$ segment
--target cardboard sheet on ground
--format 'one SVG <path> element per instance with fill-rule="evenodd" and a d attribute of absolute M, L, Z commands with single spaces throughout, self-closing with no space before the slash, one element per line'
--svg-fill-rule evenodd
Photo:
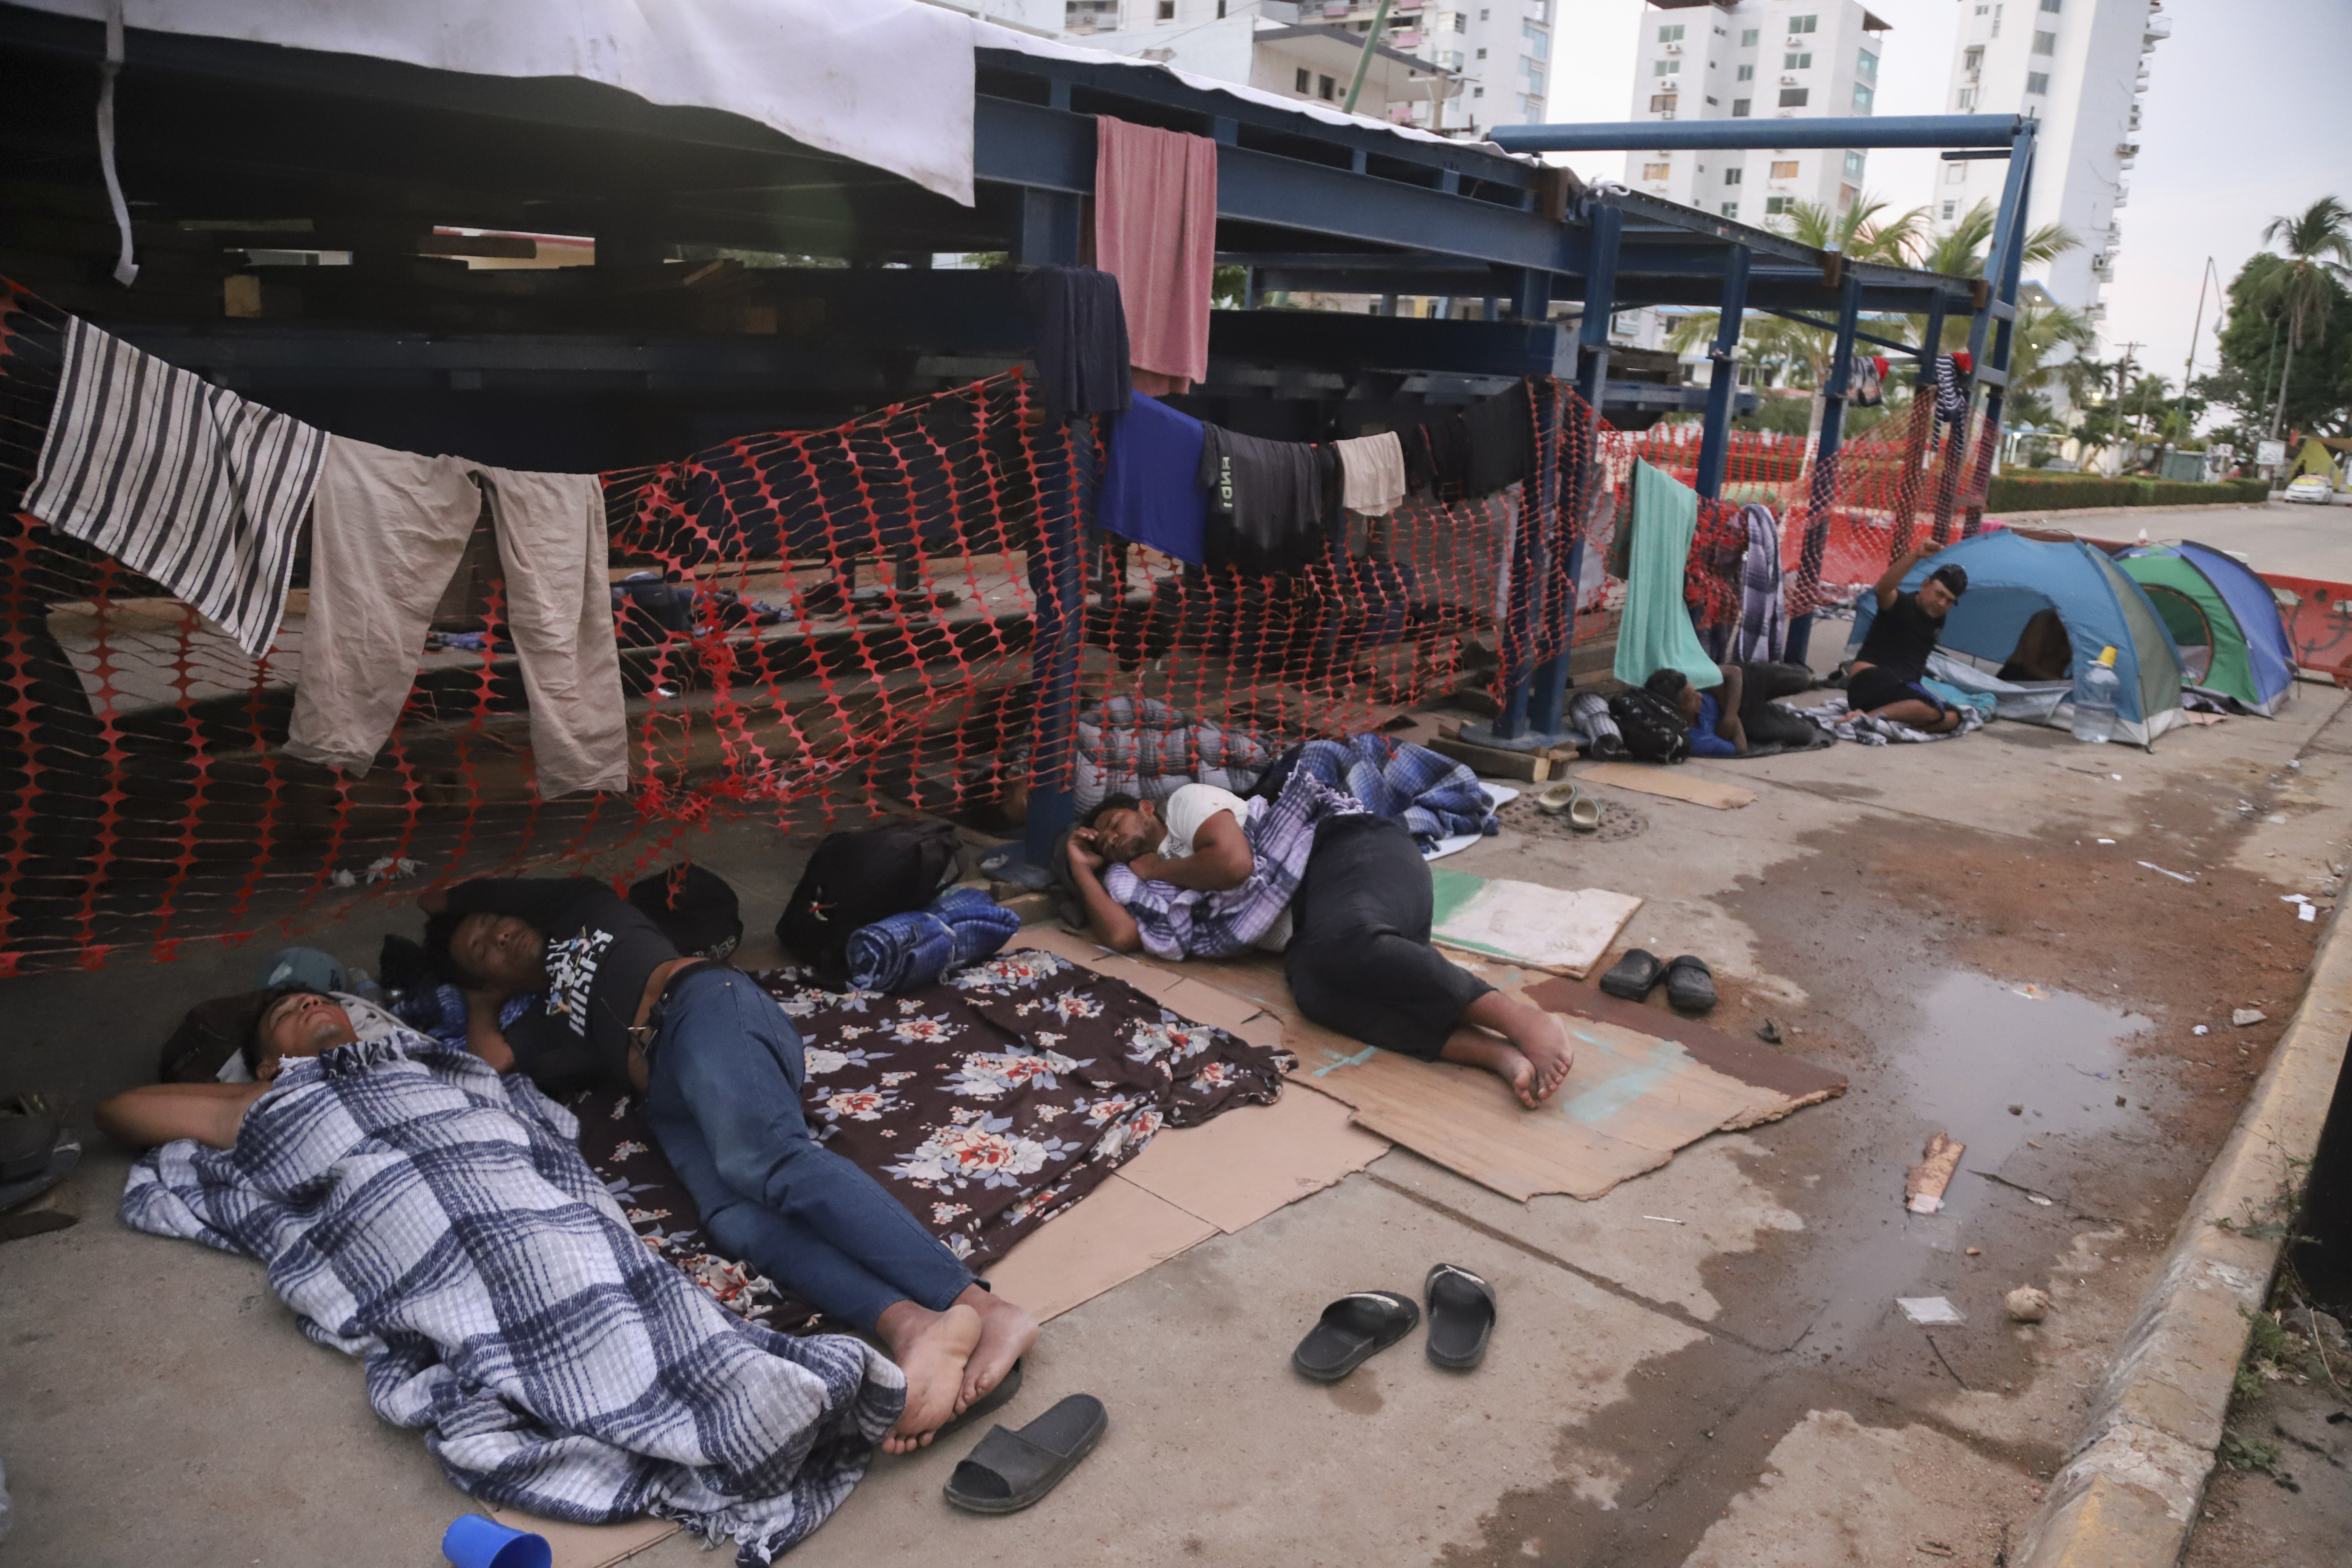
<path fill-rule="evenodd" d="M 1723 784 L 1668 765 L 1610 763 L 1593 765 L 1574 775 L 1580 783 L 1592 783 L 1727 811 L 1746 806 L 1758 799 L 1755 791 Z"/>
<path fill-rule="evenodd" d="M 1434 900 L 1433 942 L 1442 946 L 1509 963 L 1582 978 L 1599 962 L 1643 900 L 1633 896 L 1595 889 L 1569 890 L 1508 879 L 1486 879 L 1443 867 L 1432 868 Z"/>
<path fill-rule="evenodd" d="M 1093 1194 L 1049 1221 L 987 1271 L 988 1279 L 1042 1320 L 1070 1310 L 1214 1235 L 1237 1231 L 1365 1166 L 1388 1150 L 1388 1142 L 1349 1124 L 1347 1107 L 1318 1095 L 1290 1091 L 1273 1105 L 1230 1110 L 1201 1127 L 1161 1130 L 1145 1150 Z M 1012 945 L 1046 950 L 1128 982 L 1188 1018 L 1234 1031 L 1262 1044 L 1284 1044 L 1266 1036 L 1280 1027 L 1251 999 L 1161 965 L 1110 953 L 1087 940 L 1053 928 L 1029 928 Z"/>

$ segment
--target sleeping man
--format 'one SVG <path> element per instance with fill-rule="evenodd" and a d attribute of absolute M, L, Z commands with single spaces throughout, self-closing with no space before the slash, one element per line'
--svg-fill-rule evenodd
<path fill-rule="evenodd" d="M 520 1077 L 502 1077 L 477 1056 L 404 1029 L 362 1043 L 340 1003 L 318 992 L 291 991 L 268 1004 L 250 1042 L 255 1083 L 157 1084 L 117 1096 L 97 1108 L 101 1131 L 149 1152 L 133 1165 L 122 1210 L 132 1227 L 258 1258 L 310 1340 L 364 1360 L 369 1401 L 386 1422 L 425 1430 L 427 1447 L 455 1484 L 482 1502 L 581 1523 L 621 1522 L 651 1510 L 740 1548 L 737 1563 L 766 1563 L 806 1535 L 845 1497 L 904 1405 L 904 1377 L 878 1353 L 847 1336 L 786 1337 L 733 1316 L 639 1240 L 576 1147 L 577 1121 Z"/>
<path fill-rule="evenodd" d="M 1440 954 L 1430 942 L 1434 903 L 1430 872 L 1410 831 L 1301 773 L 1293 773 L 1274 802 L 1247 801 L 1206 784 L 1181 785 L 1161 806 L 1114 794 L 1089 812 L 1068 843 L 1068 865 L 1096 940 L 1118 952 L 1146 951 L 1161 959 L 1234 956 L 1253 948 L 1280 947 L 1292 995 L 1306 1017 L 1366 1044 L 1419 1058 L 1476 1065 L 1503 1078 L 1524 1106 L 1533 1110 L 1560 1088 L 1575 1053 L 1559 1018 L 1494 988 Z"/>
<path fill-rule="evenodd" d="M 427 952 L 467 993 L 470 1047 L 501 1070 L 510 1065 L 551 1094 L 593 1086 L 643 1091 L 646 1116 L 718 1247 L 825 1311 L 882 1337 L 908 1377 L 907 1412 L 885 1447 L 900 1453 L 929 1443 L 939 1427 L 995 1390 L 1038 1334 L 1033 1317 L 982 1288 L 968 1268 L 865 1171 L 815 1142 L 803 1117 L 804 1047 L 779 1002 L 739 970 L 680 953 L 647 916 L 597 881 L 584 879 L 482 879 L 425 895 Z M 501 1029 L 499 1017 L 509 996 L 541 993 L 547 999 Z"/>

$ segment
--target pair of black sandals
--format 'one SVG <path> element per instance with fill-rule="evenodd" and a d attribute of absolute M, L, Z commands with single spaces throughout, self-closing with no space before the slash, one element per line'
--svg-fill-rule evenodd
<path fill-rule="evenodd" d="M 1412 1300 L 1393 1291 L 1356 1291 L 1331 1303 L 1293 1352 L 1292 1364 L 1300 1374 L 1317 1382 L 1336 1384 L 1373 1356 L 1406 1337 L 1420 1322 L 1423 1311 Z M 1423 1283 L 1430 1326 L 1424 1347 L 1429 1360 L 1439 1367 L 1460 1371 L 1474 1369 L 1483 1361 L 1497 1318 L 1493 1289 L 1479 1277 L 1453 1264 L 1433 1265 Z"/>
<path fill-rule="evenodd" d="M 1631 949 L 1600 978 L 1600 988 L 1610 996 L 1640 1003 L 1664 980 L 1669 1003 L 1682 1012 L 1703 1013 L 1715 1007 L 1718 997 L 1707 965 L 1695 955 L 1684 954 L 1664 963 L 1646 950 Z"/>

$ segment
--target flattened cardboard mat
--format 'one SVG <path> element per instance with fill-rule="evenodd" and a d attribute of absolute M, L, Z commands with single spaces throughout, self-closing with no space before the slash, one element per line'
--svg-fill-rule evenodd
<path fill-rule="evenodd" d="M 1690 1019 L 1606 997 L 1592 985 L 1553 978 L 1524 989 L 1536 1005 L 1567 1016 L 1579 1057 L 1563 1088 L 1542 1109 L 1529 1112 L 1491 1074 L 1452 1063 L 1430 1063 L 1363 1047 L 1301 1017 L 1278 971 L 1257 961 L 1190 961 L 1182 970 L 1104 953 L 1082 938 L 1029 932 L 1022 940 L 1088 963 L 1089 957 L 1176 1007 L 1209 988 L 1263 1013 L 1235 1025 L 1209 1018 L 1256 1040 L 1268 1026 L 1279 1026 L 1284 1045 L 1300 1058 L 1292 1079 L 1349 1107 L 1353 1125 L 1392 1141 L 1498 1193 L 1523 1201 L 1543 1192 L 1595 1199 L 1626 1180 L 1664 1164 L 1678 1149 L 1710 1132 L 1752 1127 L 1844 1091 L 1843 1077 Z M 1134 970 L 1158 971 L 1157 978 L 1137 977 Z"/>
<path fill-rule="evenodd" d="M 1443 867 L 1432 868 L 1434 909 L 1432 939 L 1437 945 L 1486 958 L 1583 978 L 1604 955 L 1643 900 L 1633 896 L 1596 889 L 1567 890 L 1523 881 L 1485 879 Z"/>

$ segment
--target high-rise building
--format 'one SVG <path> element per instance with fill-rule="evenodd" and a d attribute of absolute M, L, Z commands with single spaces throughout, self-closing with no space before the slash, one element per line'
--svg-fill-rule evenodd
<path fill-rule="evenodd" d="M 1376 0 L 1066 0 L 1065 34 L 1071 42 L 1165 61 L 1177 68 L 1303 100 L 1342 103 L 1368 42 L 1373 47 L 1358 111 L 1454 136 L 1475 139 L 1492 125 L 1543 121 L 1553 47 L 1551 0 L 1391 0 L 1378 39 L 1372 38 Z"/>
<path fill-rule="evenodd" d="M 1886 24 L 1855 0 L 1651 0 L 1643 20 L 1631 118 L 1635 121 L 1852 117 L 1874 112 Z M 1629 154 L 1624 182 L 1633 189 L 1756 226 L 1789 211 L 1799 201 L 1843 213 L 1863 194 L 1868 152 L 1859 149 L 1759 149 L 1747 151 L 1636 152 Z"/>
<path fill-rule="evenodd" d="M 2121 231 L 2116 211 L 2126 205 L 2153 48 L 2171 31 L 2159 0 L 1958 0 L 1963 8 L 1945 109 L 1955 113 L 2025 113 L 2040 121 L 2028 225 L 2062 224 L 2081 244 L 2053 261 L 2029 269 L 2059 303 L 2100 320 L 2102 286 L 2112 278 Z M 1941 163 L 1930 197 L 1930 220 L 1948 226 L 1980 201 L 1998 203 L 2009 165 L 2000 160 Z"/>

